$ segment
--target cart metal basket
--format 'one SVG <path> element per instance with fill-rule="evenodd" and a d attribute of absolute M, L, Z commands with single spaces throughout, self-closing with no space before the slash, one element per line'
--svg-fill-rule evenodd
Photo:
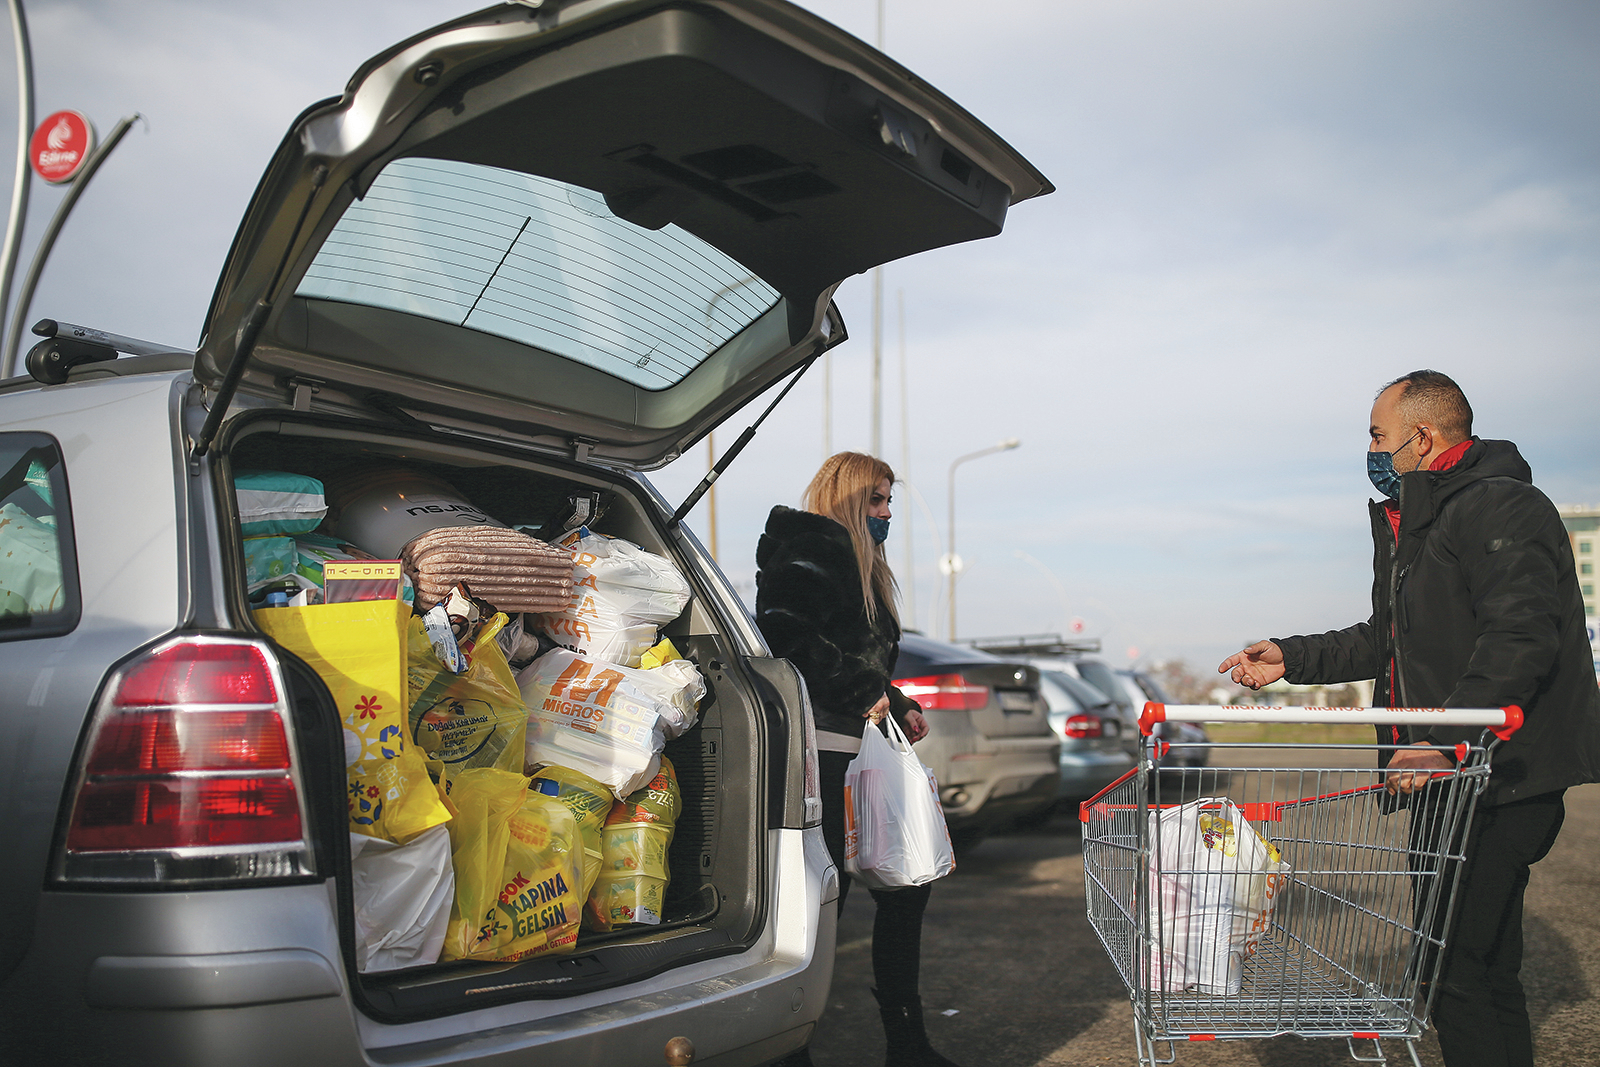
<path fill-rule="evenodd" d="M 1461 866 L 1463 835 L 1489 774 L 1492 748 L 1521 724 L 1519 709 L 1263 708 L 1148 704 L 1141 720 L 1146 739 L 1139 765 L 1080 807 L 1088 918 L 1131 994 L 1139 1064 L 1173 1063 L 1178 1042 L 1294 1035 L 1345 1039 L 1355 1060 L 1386 1063 L 1382 1039 L 1402 1040 L 1416 1067 L 1421 1067 L 1415 1044 L 1425 1029 Z M 1389 794 L 1376 757 L 1395 745 L 1208 744 L 1211 766 L 1166 769 L 1160 762 L 1172 747 L 1150 736 L 1154 722 L 1447 723 L 1486 727 L 1481 743 L 1440 749 L 1456 763 L 1410 794 Z"/>

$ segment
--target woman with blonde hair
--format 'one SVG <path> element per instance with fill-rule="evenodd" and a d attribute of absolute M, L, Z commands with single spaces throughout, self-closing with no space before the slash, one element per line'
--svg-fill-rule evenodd
<path fill-rule="evenodd" d="M 804 677 L 812 702 L 818 738 L 824 837 L 836 867 L 844 872 L 844 775 L 859 748 L 865 718 L 879 723 L 885 714 L 893 716 L 913 743 L 928 733 L 918 705 L 891 684 L 899 647 L 900 629 L 895 604 L 897 588 L 882 545 L 888 532 L 894 472 L 882 459 L 846 451 L 826 460 L 805 491 L 802 510 L 774 506 L 757 547 L 757 621 L 774 655 L 790 659 Z M 928 1045 L 918 990 L 921 928 L 931 884 L 889 891 L 869 890 L 876 904 L 872 944 L 872 967 L 887 1040 L 886 1067 L 956 1067 Z M 811 1064 L 808 1051 L 782 1061 L 788 1067 Z M 841 911 L 851 882 L 843 878 L 838 904 Z"/>

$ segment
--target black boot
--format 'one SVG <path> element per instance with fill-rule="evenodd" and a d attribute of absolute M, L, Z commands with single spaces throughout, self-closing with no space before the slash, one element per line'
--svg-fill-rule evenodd
<path fill-rule="evenodd" d="M 885 1067 L 960 1067 L 931 1048 L 925 1030 L 920 996 L 913 996 L 891 1000 L 874 989 L 873 993 L 879 1004 L 887 1041 Z"/>

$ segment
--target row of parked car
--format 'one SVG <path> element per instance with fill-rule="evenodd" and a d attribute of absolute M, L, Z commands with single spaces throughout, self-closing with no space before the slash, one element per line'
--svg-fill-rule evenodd
<path fill-rule="evenodd" d="M 969 845 L 996 829 L 1015 824 L 1041 824 L 1060 808 L 1093 795 L 1136 764 L 1140 742 L 1139 717 L 1146 701 L 1170 702 L 1157 680 L 1143 671 L 1113 668 L 1081 647 L 1060 641 L 980 642 L 975 645 L 951 644 L 910 632 L 902 638 L 897 685 L 922 705 L 930 725 L 929 736 L 917 746 L 919 757 L 934 771 L 949 828 L 958 845 Z M 1169 766 L 1203 766 L 1207 760 L 1206 732 L 1195 724 L 1161 723 L 1156 735 L 1173 746 L 1163 762 Z"/>

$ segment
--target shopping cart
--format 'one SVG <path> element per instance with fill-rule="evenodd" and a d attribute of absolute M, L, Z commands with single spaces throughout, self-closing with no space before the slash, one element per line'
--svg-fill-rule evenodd
<path fill-rule="evenodd" d="M 1140 719 L 1145 739 L 1139 765 L 1080 806 L 1088 918 L 1131 994 L 1139 1064 L 1172 1063 L 1178 1042 L 1280 1036 L 1344 1038 L 1354 1060 L 1386 1063 L 1382 1039 L 1403 1040 L 1414 1065 L 1421 1067 L 1415 1043 L 1425 1029 L 1461 866 L 1463 836 L 1490 771 L 1491 750 L 1521 725 L 1520 710 L 1224 707 L 1151 704 Z M 1167 769 L 1160 762 L 1174 746 L 1150 736 L 1155 722 L 1450 724 L 1486 727 L 1481 742 L 1440 749 L 1456 762 L 1411 794 L 1388 794 L 1376 756 L 1397 746 L 1209 742 L 1211 766 Z"/>

